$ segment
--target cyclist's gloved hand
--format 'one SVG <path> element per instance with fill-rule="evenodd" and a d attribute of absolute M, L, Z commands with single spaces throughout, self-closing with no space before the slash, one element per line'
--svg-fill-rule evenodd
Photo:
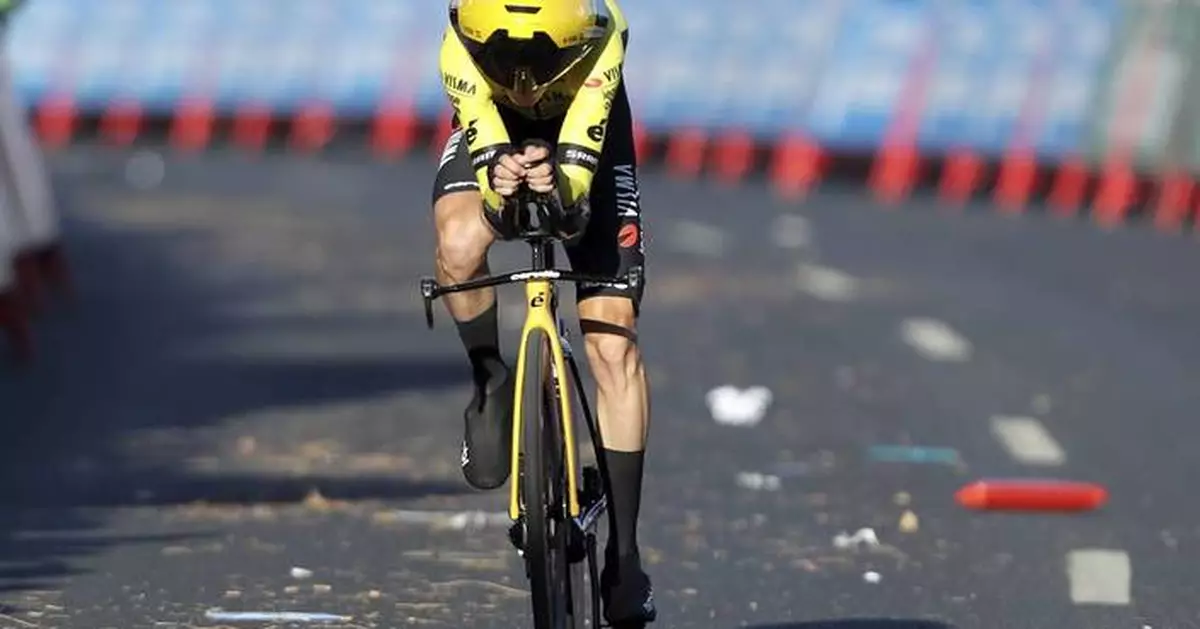
<path fill-rule="evenodd" d="M 525 143 L 522 156 L 527 169 L 525 176 L 525 181 L 531 191 L 541 194 L 549 194 L 555 191 L 555 175 L 554 166 L 551 157 L 551 148 L 549 144 L 538 141 L 530 141 Z"/>
<path fill-rule="evenodd" d="M 490 179 L 493 191 L 504 197 L 510 197 L 515 194 L 520 184 L 526 178 L 527 170 L 524 156 L 516 151 L 498 154 L 490 169 Z"/>

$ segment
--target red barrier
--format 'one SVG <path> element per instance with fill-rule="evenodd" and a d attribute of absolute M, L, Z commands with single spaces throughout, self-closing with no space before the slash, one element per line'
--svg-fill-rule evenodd
<path fill-rule="evenodd" d="M 1056 54 L 1057 30 L 1071 28 L 1067 18 L 1070 14 L 1070 7 L 1060 0 L 1056 7 L 1059 14 L 1053 29 L 1038 40 L 1040 44 L 1029 69 L 1029 87 L 1025 94 L 1016 118 L 1014 132 L 1003 156 L 997 181 L 994 199 L 1002 213 L 1017 214 L 1025 211 L 1037 182 L 1038 171 L 1037 142 L 1039 133 L 1044 126 L 1056 61 L 1060 58 Z"/>
<path fill-rule="evenodd" d="M 208 146 L 212 139 L 214 123 L 214 114 L 212 102 L 204 98 L 190 97 L 182 100 L 176 109 L 169 132 L 169 143 L 177 150 L 184 152 L 191 152 L 200 150 Z"/>
<path fill-rule="evenodd" d="M 372 148 L 377 156 L 387 159 L 394 159 L 407 153 L 416 143 L 419 129 L 418 117 L 408 102 L 390 102 L 382 105 L 376 114 L 371 134 Z"/>
<path fill-rule="evenodd" d="M 1084 203 L 1089 176 L 1087 164 L 1081 157 L 1073 155 L 1065 159 L 1057 168 L 1048 199 L 1051 213 L 1063 217 L 1074 215 Z"/>
<path fill-rule="evenodd" d="M 298 110 L 292 123 L 290 138 L 291 147 L 304 152 L 319 151 L 327 146 L 335 136 L 336 130 L 336 115 L 331 104 L 324 102 L 313 102 L 302 107 Z"/>
<path fill-rule="evenodd" d="M 1003 213 L 1016 214 L 1023 212 L 1032 194 L 1037 175 L 1037 161 L 1032 149 L 1017 147 L 1007 152 L 1001 164 L 994 196 L 997 206 Z"/>
<path fill-rule="evenodd" d="M 906 74 L 904 85 L 898 101 L 895 115 L 885 132 L 882 145 L 872 166 L 869 183 L 876 193 L 876 199 L 885 204 L 893 204 L 907 197 L 912 191 L 920 172 L 921 158 L 917 144 L 926 99 L 938 56 L 937 40 L 940 26 L 937 13 L 930 13 L 921 46 L 917 51 Z"/>
<path fill-rule="evenodd" d="M 674 133 L 668 140 L 665 159 L 668 172 L 674 175 L 688 177 L 697 177 L 703 169 L 708 142 L 707 132 L 698 128 L 686 128 Z"/>
<path fill-rule="evenodd" d="M 440 159 L 445 146 L 453 132 L 453 112 L 445 112 L 438 118 L 438 123 L 431 141 L 431 154 L 435 160 Z"/>
<path fill-rule="evenodd" d="M 1111 227 L 1123 222 L 1136 199 L 1137 177 L 1134 171 L 1134 162 L 1139 148 L 1138 141 L 1154 113 L 1153 103 L 1162 72 L 1157 46 L 1144 46 L 1121 63 L 1131 75 L 1127 82 L 1116 81 L 1125 90 L 1115 98 L 1112 118 L 1107 129 L 1108 146 L 1107 153 L 1100 175 L 1101 180 L 1093 208 L 1093 219 L 1102 226 Z M 1146 29 L 1152 33 L 1163 33 L 1169 24 L 1168 12 L 1174 13 L 1164 4 L 1155 6 Z"/>
<path fill-rule="evenodd" d="M 64 147 L 73 139 L 77 122 L 77 110 L 73 97 L 69 95 L 57 94 L 49 97 L 38 105 L 36 113 L 35 124 L 38 137 L 45 148 L 52 150 Z"/>
<path fill-rule="evenodd" d="M 1184 169 L 1178 168 L 1165 173 L 1159 184 L 1158 192 L 1154 212 L 1154 225 L 1158 230 L 1173 232 L 1181 230 L 1191 210 L 1191 200 L 1195 186 L 1194 178 Z"/>
<path fill-rule="evenodd" d="M 892 205 L 906 198 L 913 189 L 920 170 L 921 158 L 915 146 L 904 142 L 886 144 L 876 158 L 871 171 L 869 183 L 875 191 L 876 199 L 886 205 Z"/>
<path fill-rule="evenodd" d="M 1121 224 L 1133 204 L 1135 199 L 1137 181 L 1136 176 L 1129 161 L 1120 157 L 1113 157 L 1108 160 L 1102 169 L 1100 183 L 1093 204 L 1093 218 L 1100 226 L 1111 227 Z"/>
<path fill-rule="evenodd" d="M 263 150 L 270 136 L 272 121 L 272 113 L 269 107 L 260 103 L 251 102 L 238 107 L 234 114 L 232 133 L 233 143 L 238 146 L 256 152 Z"/>
<path fill-rule="evenodd" d="M 799 200 L 805 197 L 820 179 L 826 159 L 819 145 L 804 135 L 796 134 L 787 134 L 776 143 L 772 155 L 769 177 L 776 192 L 786 199 Z"/>
<path fill-rule="evenodd" d="M 122 99 L 114 102 L 105 111 L 100 122 L 100 133 L 107 142 L 119 146 L 127 146 L 133 143 L 140 133 L 142 121 L 142 106 L 133 99 Z"/>
<path fill-rule="evenodd" d="M 635 122 L 633 126 L 634 136 L 634 144 L 636 159 L 640 164 L 649 158 L 650 142 L 649 135 L 645 127 L 639 123 Z"/>
<path fill-rule="evenodd" d="M 755 140 L 750 133 L 742 131 L 730 131 L 721 134 L 715 140 L 712 151 L 712 166 L 719 181 L 727 183 L 736 183 L 744 179 L 754 166 L 756 150 Z"/>
<path fill-rule="evenodd" d="M 944 202 L 956 206 L 960 206 L 966 203 L 979 187 L 982 180 L 984 166 L 983 161 L 975 151 L 967 148 L 961 148 L 950 152 L 944 161 L 939 186 L 939 195 Z"/>

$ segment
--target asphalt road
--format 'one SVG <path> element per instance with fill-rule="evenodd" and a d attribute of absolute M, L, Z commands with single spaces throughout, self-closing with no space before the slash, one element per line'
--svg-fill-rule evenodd
<path fill-rule="evenodd" d="M 1200 404 L 1199 243 L 1138 228 L 1111 233 L 1041 217 L 1006 219 L 979 208 L 954 216 L 920 202 L 886 212 L 856 194 L 828 192 L 801 206 L 780 204 L 761 188 L 673 182 L 647 172 L 643 186 L 651 265 L 641 336 L 654 388 L 654 422 L 641 538 L 657 588 L 662 627 L 834 629 L 1182 628 L 1200 626 L 1192 595 L 1200 577 L 1200 509 L 1187 483 L 1200 469 L 1193 455 Z M 504 497 L 468 491 L 457 470 L 460 414 L 467 393 L 465 368 L 448 317 L 431 333 L 424 326 L 414 281 L 430 268 L 429 181 L 434 165 L 427 156 L 393 165 L 214 156 L 166 163 L 165 179 L 148 189 L 129 184 L 127 157 L 80 151 L 54 160 L 80 294 L 77 308 L 58 308 L 38 324 L 41 363 L 27 373 L 0 366 L 0 467 L 0 627 L 142 628 L 235 626 L 206 618 L 206 610 L 323 612 L 351 618 L 332 627 L 527 627 L 527 599 L 519 566 L 497 518 L 453 515 L 500 511 Z M 1000 515 L 965 511 L 951 500 L 954 490 L 977 477 L 1052 476 L 1104 483 L 1113 497 L 1105 509 L 1085 515 Z M 767 387 L 773 398 L 759 422 L 732 426 L 715 421 L 705 394 L 718 386 Z M 890 444 L 955 449 L 957 463 L 873 461 L 870 447 Z M 870 527 L 880 543 L 839 548 L 835 538 Z M 520 246 L 498 250 L 496 268 L 524 263 Z M 133 180 L 154 179 L 154 159 L 134 161 Z M 900 526 L 907 509 L 918 526 Z"/>

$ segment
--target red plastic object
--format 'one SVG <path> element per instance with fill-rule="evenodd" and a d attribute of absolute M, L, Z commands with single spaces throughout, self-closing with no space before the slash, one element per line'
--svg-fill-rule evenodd
<path fill-rule="evenodd" d="M 908 197 L 916 182 L 920 165 L 920 159 L 916 147 L 909 143 L 899 143 L 883 148 L 875 158 L 870 176 L 870 184 L 875 192 L 876 199 L 885 204 L 894 204 Z"/>
<path fill-rule="evenodd" d="M 635 122 L 633 127 L 634 135 L 635 158 L 640 162 L 647 159 L 649 155 L 650 145 L 650 137 L 648 131 L 639 123 Z"/>
<path fill-rule="evenodd" d="M 998 177 L 995 193 L 995 200 L 1002 212 L 1010 214 L 1017 214 L 1023 212 L 1028 202 L 1035 184 L 1037 169 L 1036 158 L 1032 150 L 1016 149 L 1011 151 L 1004 157 Z"/>
<path fill-rule="evenodd" d="M 713 166 L 718 179 L 723 182 L 730 183 L 736 183 L 742 180 L 753 167 L 756 149 L 754 139 L 748 132 L 734 131 L 721 135 L 716 139 L 713 149 Z"/>
<path fill-rule="evenodd" d="M 184 152 L 203 150 L 210 142 L 212 138 L 214 122 L 214 114 L 212 102 L 202 98 L 190 97 L 183 100 L 179 105 L 174 117 L 170 131 L 170 142 L 175 149 Z"/>
<path fill-rule="evenodd" d="M 77 111 L 74 101 L 70 96 L 60 95 L 53 95 L 39 105 L 36 114 L 36 129 L 43 145 L 48 148 L 57 148 L 67 145 L 73 137 L 77 120 Z"/>
<path fill-rule="evenodd" d="M 665 160 L 669 172 L 673 175 L 687 177 L 696 177 L 704 167 L 708 138 L 704 130 L 697 128 L 687 128 L 674 133 L 668 141 Z"/>
<path fill-rule="evenodd" d="M 377 113 L 371 135 L 373 148 L 377 156 L 385 158 L 396 158 L 406 153 L 416 143 L 418 131 L 418 119 L 411 107 L 406 103 L 400 103 L 393 102 L 383 104 Z"/>
<path fill-rule="evenodd" d="M 958 149 L 949 153 L 944 162 L 939 189 L 939 193 L 943 201 L 955 205 L 961 205 L 968 201 L 979 185 L 983 171 L 983 162 L 977 153 L 968 149 Z"/>
<path fill-rule="evenodd" d="M 1060 216 L 1069 216 L 1074 214 L 1084 202 L 1089 175 L 1087 166 L 1083 159 L 1077 156 L 1073 156 L 1062 162 L 1058 169 L 1050 192 L 1048 201 L 1053 214 Z"/>
<path fill-rule="evenodd" d="M 821 178 L 824 156 L 820 146 L 806 137 L 799 135 L 788 135 L 778 141 L 774 150 L 770 170 L 770 178 L 777 193 L 787 200 L 798 200 L 803 198 Z"/>
<path fill-rule="evenodd" d="M 324 148 L 333 139 L 336 129 L 335 118 L 333 109 L 328 103 L 315 102 L 303 106 L 297 113 L 292 125 L 290 141 L 293 147 L 302 151 L 317 151 Z"/>
<path fill-rule="evenodd" d="M 1160 230 L 1172 232 L 1181 229 L 1191 209 L 1191 199 L 1195 187 L 1195 183 L 1191 175 L 1184 170 L 1174 169 L 1164 174 L 1160 183 L 1154 217 L 1154 226 Z"/>
<path fill-rule="evenodd" d="M 434 135 L 431 139 L 431 153 L 436 161 L 441 159 L 447 143 L 454 130 L 453 125 L 453 113 L 448 111 L 438 118 L 438 123 L 434 131 Z"/>
<path fill-rule="evenodd" d="M 142 116 L 142 109 L 139 103 L 132 100 L 123 99 L 114 102 L 105 110 L 100 123 L 101 133 L 108 142 L 120 146 L 128 146 L 135 141 L 141 130 Z"/>
<path fill-rule="evenodd" d="M 1121 223 L 1133 204 L 1137 185 L 1136 177 L 1131 165 L 1125 160 L 1110 160 L 1103 169 L 1100 185 L 1094 200 L 1093 217 L 1098 224 L 1108 227 L 1115 226 Z"/>
<path fill-rule="evenodd" d="M 961 488 L 955 495 L 956 501 L 964 507 L 981 510 L 1038 511 L 1083 511 L 1096 509 L 1108 501 L 1108 492 L 1104 487 L 1090 483 L 1044 479 L 1028 479 L 998 480 L 979 480 Z"/>
<path fill-rule="evenodd" d="M 269 107 L 258 103 L 248 103 L 238 108 L 234 115 L 232 136 L 234 141 L 240 147 L 258 151 L 264 148 L 269 137 L 272 117 Z"/>

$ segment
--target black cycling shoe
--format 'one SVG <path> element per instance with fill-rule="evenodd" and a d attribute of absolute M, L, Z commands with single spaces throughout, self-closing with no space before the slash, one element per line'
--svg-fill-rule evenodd
<path fill-rule="evenodd" d="M 480 490 L 489 490 L 497 488 L 504 484 L 510 475 L 511 455 L 513 385 L 510 370 L 505 370 L 504 377 L 497 383 L 477 388 L 470 405 L 464 413 L 465 427 L 461 456 L 461 463 L 464 477 L 471 486 Z"/>
<path fill-rule="evenodd" d="M 651 582 L 648 575 L 642 570 L 638 554 L 618 559 L 610 554 L 606 559 L 600 580 L 601 594 L 604 605 L 604 615 L 609 624 L 616 629 L 636 629 L 654 621 L 657 615 Z"/>

